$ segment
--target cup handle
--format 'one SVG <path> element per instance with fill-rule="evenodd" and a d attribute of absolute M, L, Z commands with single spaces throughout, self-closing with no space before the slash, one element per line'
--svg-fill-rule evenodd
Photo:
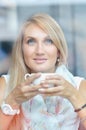
<path fill-rule="evenodd" d="M 28 77 L 29 77 L 32 75 L 28 73 L 27 72 L 24 76 L 25 81 Z"/>

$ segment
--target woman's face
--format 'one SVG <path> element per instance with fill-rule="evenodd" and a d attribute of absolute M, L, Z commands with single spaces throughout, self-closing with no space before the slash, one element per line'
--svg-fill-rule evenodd
<path fill-rule="evenodd" d="M 31 72 L 35 73 L 36 72 L 43 72 L 47 73 L 50 72 L 50 73 L 55 71 L 55 66 L 57 58 L 59 54 L 57 49 L 53 42 L 50 38 L 48 34 L 44 32 L 41 28 L 34 24 L 32 24 L 28 26 L 25 31 L 23 43 L 23 52 L 25 63 L 26 64 L 29 69 L 30 67 Z"/>

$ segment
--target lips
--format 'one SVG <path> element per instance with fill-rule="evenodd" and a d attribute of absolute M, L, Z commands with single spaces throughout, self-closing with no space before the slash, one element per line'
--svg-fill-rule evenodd
<path fill-rule="evenodd" d="M 46 62 L 48 60 L 45 58 L 34 58 L 35 63 L 41 64 Z"/>

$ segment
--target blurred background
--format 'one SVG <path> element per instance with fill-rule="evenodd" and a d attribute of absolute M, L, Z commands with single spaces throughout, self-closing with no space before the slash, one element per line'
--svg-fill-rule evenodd
<path fill-rule="evenodd" d="M 13 44 L 15 41 L 20 28 L 23 22 L 27 19 L 32 15 L 36 13 L 42 12 L 43 13 L 47 13 L 49 14 L 59 23 L 63 30 L 66 38 L 69 50 L 69 52 L 68 65 L 71 72 L 75 75 L 77 75 L 82 76 L 86 78 L 86 34 L 86 0 L 42 0 L 0 0 L 0 75 L 6 73 L 7 73 L 8 69 L 10 65 L 10 57 L 12 49 Z"/>

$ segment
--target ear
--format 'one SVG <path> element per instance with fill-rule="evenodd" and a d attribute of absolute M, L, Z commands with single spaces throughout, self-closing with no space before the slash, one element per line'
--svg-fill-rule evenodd
<path fill-rule="evenodd" d="M 57 58 L 60 58 L 60 50 L 57 50 Z"/>
<path fill-rule="evenodd" d="M 56 64 L 59 64 L 60 60 L 60 52 L 61 51 L 57 50 L 57 55 Z"/>

